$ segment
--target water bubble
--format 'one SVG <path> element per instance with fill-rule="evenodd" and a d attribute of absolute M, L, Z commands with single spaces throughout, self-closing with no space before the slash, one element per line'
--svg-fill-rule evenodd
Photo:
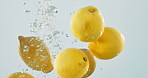
<path fill-rule="evenodd" d="M 22 3 L 25 5 L 26 5 L 26 2 Z"/>
<path fill-rule="evenodd" d="M 33 61 L 33 62 L 36 66 L 38 64 L 37 61 Z"/>
<path fill-rule="evenodd" d="M 36 67 L 39 67 L 39 65 L 36 65 Z"/>
<path fill-rule="evenodd" d="M 67 37 L 69 37 L 67 33 L 66 36 Z"/>
<path fill-rule="evenodd" d="M 34 46 L 34 44 L 31 44 L 31 46 Z"/>
<path fill-rule="evenodd" d="M 39 27 L 41 28 L 45 28 L 45 25 L 42 23 L 40 23 Z"/>
<path fill-rule="evenodd" d="M 21 75 L 18 77 L 24 77 L 26 75 Z"/>
<path fill-rule="evenodd" d="M 54 36 L 60 33 L 57 29 L 56 31 L 53 32 L 53 36 Z"/>
<path fill-rule="evenodd" d="M 41 65 L 44 66 L 48 66 L 45 64 Z"/>
<path fill-rule="evenodd" d="M 38 47 L 40 47 L 40 45 L 35 46 Z"/>
<path fill-rule="evenodd" d="M 25 10 L 26 13 L 30 13 L 30 10 Z"/>
<path fill-rule="evenodd" d="M 38 27 L 38 26 L 37 22 L 34 22 L 33 25 L 33 27 Z"/>
<path fill-rule="evenodd" d="M 58 13 L 58 9 L 54 6 L 49 6 L 47 10 L 47 11 L 49 14 L 50 15 L 54 13 Z"/>
<path fill-rule="evenodd" d="M 39 53 L 37 51 L 36 56 L 39 56 Z"/>
<path fill-rule="evenodd" d="M 101 69 L 102 71 L 102 68 Z"/>
<path fill-rule="evenodd" d="M 28 52 L 29 50 L 28 49 L 24 49 L 23 52 Z"/>
<path fill-rule="evenodd" d="M 39 51 L 44 51 L 42 49 Z"/>
<path fill-rule="evenodd" d="M 28 48 L 28 46 L 24 45 L 24 48 Z"/>
<path fill-rule="evenodd" d="M 55 46 L 54 44 L 54 47 L 58 47 L 59 46 L 58 42 Z"/>
<path fill-rule="evenodd" d="M 46 59 L 41 59 L 41 61 L 44 61 Z"/>
<path fill-rule="evenodd" d="M 28 69 L 25 70 L 28 71 Z"/>

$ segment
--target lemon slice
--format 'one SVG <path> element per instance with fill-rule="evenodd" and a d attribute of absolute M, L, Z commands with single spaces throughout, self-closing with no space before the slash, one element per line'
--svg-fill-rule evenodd
<path fill-rule="evenodd" d="M 5 78 L 36 78 L 31 75 L 27 73 L 21 72 L 18 72 L 11 74 Z"/>
<path fill-rule="evenodd" d="M 41 71 L 45 73 L 47 73 L 53 70 L 52 60 L 51 56 L 49 52 L 49 50 L 47 46 L 43 41 L 36 37 L 27 37 L 19 36 L 18 38 L 20 43 L 19 48 L 19 53 L 22 59 L 25 63 L 27 65 L 31 68 L 33 68 L 35 70 Z"/>

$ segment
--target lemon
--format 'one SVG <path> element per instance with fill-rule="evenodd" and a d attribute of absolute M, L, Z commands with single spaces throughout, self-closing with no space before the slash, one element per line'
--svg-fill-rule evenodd
<path fill-rule="evenodd" d="M 82 78 L 85 78 L 90 76 L 94 71 L 96 67 L 96 61 L 94 57 L 88 49 L 79 49 L 81 50 L 87 55 L 89 62 L 89 68 L 87 72 Z"/>
<path fill-rule="evenodd" d="M 5 78 L 36 78 L 31 75 L 27 73 L 21 72 L 18 72 L 11 74 Z"/>
<path fill-rule="evenodd" d="M 86 42 L 94 41 L 96 40 L 101 36 L 104 29 L 104 21 L 103 17 L 101 13 L 97 8 L 92 6 L 87 6 L 89 7 L 85 7 L 80 9 L 73 14 L 71 20 L 71 31 L 74 36 L 81 41 Z"/>
<path fill-rule="evenodd" d="M 22 59 L 25 63 L 27 65 L 31 68 L 33 68 L 35 70 L 41 71 L 45 73 L 47 73 L 53 70 L 52 60 L 51 56 L 49 52 L 50 52 L 46 44 L 41 40 L 36 37 L 27 37 L 19 36 L 18 38 L 20 43 L 19 48 L 19 53 Z"/>
<path fill-rule="evenodd" d="M 81 78 L 87 71 L 89 67 L 89 62 L 87 57 L 85 53 L 78 49 L 73 48 L 69 48 L 69 49 L 62 50 L 56 57 L 55 59 L 55 63 L 54 66 L 55 64 L 55 69 L 58 75 L 62 78 Z"/>
<path fill-rule="evenodd" d="M 116 28 L 109 27 L 105 27 L 104 30 L 103 34 L 97 41 L 89 42 L 88 46 L 89 50 L 93 53 L 92 54 L 98 58 L 103 59 L 109 59 L 113 58 L 119 54 L 122 50 L 124 46 L 125 41 L 124 37 L 121 32 L 115 29 Z"/>

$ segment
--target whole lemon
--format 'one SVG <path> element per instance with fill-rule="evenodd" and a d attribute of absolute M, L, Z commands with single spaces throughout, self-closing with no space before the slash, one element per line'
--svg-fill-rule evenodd
<path fill-rule="evenodd" d="M 85 78 L 90 76 L 94 71 L 96 67 L 96 61 L 94 57 L 91 52 L 87 49 L 79 49 L 81 50 L 87 55 L 89 62 L 89 68 L 87 72 L 82 78 Z"/>
<path fill-rule="evenodd" d="M 104 21 L 103 17 L 101 13 L 97 8 L 92 6 L 90 6 L 82 8 L 77 11 L 72 15 L 71 24 L 71 29 L 72 33 L 75 37 L 81 41 L 86 42 L 94 41 L 96 40 L 101 36 L 104 29 Z"/>
<path fill-rule="evenodd" d="M 88 46 L 89 50 L 93 53 L 92 54 L 98 58 L 103 59 L 110 59 L 118 55 L 122 50 L 124 46 L 125 41 L 124 37 L 121 32 L 111 27 L 106 27 L 105 26 L 104 31 L 102 35 L 97 41 L 89 42 Z"/>
<path fill-rule="evenodd" d="M 81 50 L 73 48 L 69 48 L 69 49 L 62 50 L 56 57 L 55 59 L 55 63 L 54 66 L 55 64 L 55 69 L 58 75 L 62 78 L 81 78 L 87 71 L 89 66 L 89 62 L 87 57 L 86 54 L 81 51 Z"/>
<path fill-rule="evenodd" d="M 11 74 L 5 78 L 36 78 L 31 75 L 27 73 L 21 72 L 18 72 Z"/>

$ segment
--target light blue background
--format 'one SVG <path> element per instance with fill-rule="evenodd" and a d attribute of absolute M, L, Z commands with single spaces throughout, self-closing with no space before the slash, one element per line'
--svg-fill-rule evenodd
<path fill-rule="evenodd" d="M 59 8 L 59 12 L 56 16 L 57 26 L 66 33 L 70 34 L 71 38 L 75 38 L 71 35 L 70 29 L 69 31 L 70 17 L 71 17 L 70 13 L 72 13 L 78 9 L 87 6 L 91 5 L 97 7 L 102 13 L 104 17 L 105 22 L 105 26 L 108 26 L 113 27 L 119 30 L 124 34 L 126 41 L 124 50 L 115 58 L 110 60 L 104 60 L 96 59 L 97 61 L 97 67 L 95 71 L 90 77 L 91 78 L 148 78 L 148 49 L 148 39 L 147 35 L 148 31 L 148 1 L 146 0 L 52 0 L 52 4 Z M 27 14 L 23 11 L 27 8 L 22 4 L 25 2 L 32 4 L 33 1 L 29 0 L 0 0 L 0 78 L 4 78 L 8 75 L 17 71 L 22 71 L 27 68 L 29 69 L 28 73 L 29 73 L 35 76 L 35 77 L 42 78 L 43 74 L 37 71 L 34 71 L 28 68 L 21 59 L 19 55 L 18 54 L 18 42 L 17 37 L 20 35 L 27 35 L 27 36 L 31 35 L 29 31 L 29 27 L 28 25 L 30 21 L 34 18 L 36 18 L 32 15 Z M 87 43 L 81 43 L 81 45 L 78 44 L 76 45 L 65 44 L 64 47 L 69 48 L 74 46 L 79 49 L 79 46 L 86 47 L 87 47 Z M 55 72 L 54 71 L 50 73 L 44 78 L 56 78 L 57 76 Z M 32 10 L 36 7 L 32 6 L 27 7 Z"/>

